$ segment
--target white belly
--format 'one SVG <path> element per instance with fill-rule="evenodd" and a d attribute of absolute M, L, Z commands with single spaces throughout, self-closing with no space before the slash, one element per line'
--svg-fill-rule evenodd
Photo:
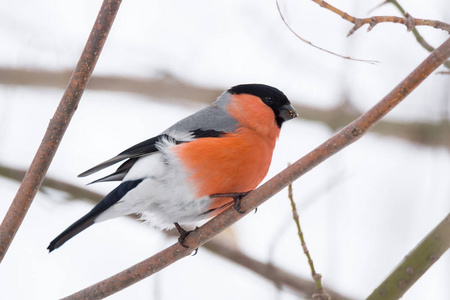
<path fill-rule="evenodd" d="M 201 215 L 209 208 L 211 201 L 209 197 L 204 197 L 200 199 L 195 198 L 195 192 L 192 187 L 188 185 L 186 179 L 187 175 L 178 159 L 170 149 L 176 145 L 169 143 L 165 143 L 160 146 L 160 151 L 145 157 L 141 157 L 130 170 L 123 181 L 144 179 L 137 187 L 130 191 L 117 203 L 96 218 L 96 222 L 105 220 L 123 215 L 134 213 L 140 214 L 142 219 L 151 226 L 164 229 L 173 227 L 173 223 L 177 222 L 182 224 L 195 222 L 206 217 Z"/>

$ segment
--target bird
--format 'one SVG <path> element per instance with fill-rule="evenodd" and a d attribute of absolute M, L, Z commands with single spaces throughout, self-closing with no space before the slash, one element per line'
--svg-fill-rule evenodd
<path fill-rule="evenodd" d="M 47 249 L 51 252 L 79 233 L 95 223 L 130 214 L 139 214 L 140 218 L 153 227 L 160 229 L 176 228 L 180 234 L 179 243 L 184 246 L 184 238 L 190 233 L 178 224 L 188 224 L 213 217 L 232 205 L 240 213 L 240 199 L 256 188 L 267 174 L 272 158 L 274 148 L 284 122 L 299 116 L 284 93 L 274 87 L 262 84 L 251 83 L 233 86 L 224 92 L 210 105 L 179 121 L 158 135 L 135 145 L 82 173 L 77 177 L 85 177 L 117 163 L 122 162 L 114 173 L 91 182 L 122 181 L 119 185 L 108 194 L 85 215 L 67 228 L 50 243 Z"/>

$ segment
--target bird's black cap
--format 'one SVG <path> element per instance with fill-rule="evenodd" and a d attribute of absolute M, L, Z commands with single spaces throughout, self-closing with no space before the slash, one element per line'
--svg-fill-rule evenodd
<path fill-rule="evenodd" d="M 253 95 L 258 97 L 268 106 L 274 111 L 275 117 L 277 124 L 280 129 L 283 122 L 294 118 L 299 116 L 284 93 L 274 87 L 262 84 L 243 84 L 232 87 L 227 91 L 233 94 L 248 94 Z"/>

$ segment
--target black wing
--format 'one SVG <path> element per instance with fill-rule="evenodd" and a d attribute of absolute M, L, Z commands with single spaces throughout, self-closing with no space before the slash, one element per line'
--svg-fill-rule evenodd
<path fill-rule="evenodd" d="M 115 172 L 92 182 L 91 183 L 111 181 L 118 181 L 122 180 L 134 164 L 140 157 L 148 155 L 158 151 L 156 144 L 164 138 L 171 140 L 178 144 L 183 143 L 188 141 L 180 141 L 175 139 L 168 134 L 162 134 L 137 144 L 120 153 L 116 156 L 78 175 L 78 177 L 84 177 L 92 174 L 119 162 L 127 159 L 124 163 L 123 162 Z M 225 133 L 225 132 L 213 130 L 206 130 L 198 129 L 190 132 L 193 139 L 209 137 L 219 137 Z"/>
<path fill-rule="evenodd" d="M 78 175 L 78 177 L 84 177 L 90 175 L 125 159 L 142 156 L 144 153 L 149 154 L 157 151 L 156 143 L 162 139 L 164 135 L 160 135 L 142 142 L 120 153 L 116 156 Z"/>

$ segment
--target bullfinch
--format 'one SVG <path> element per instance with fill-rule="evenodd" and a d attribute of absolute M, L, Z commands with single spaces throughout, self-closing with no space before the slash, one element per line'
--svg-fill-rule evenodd
<path fill-rule="evenodd" d="M 59 247 L 75 235 L 97 222 L 129 214 L 139 214 L 141 218 L 152 226 L 162 229 L 176 227 L 181 235 L 179 240 L 182 245 L 185 237 L 189 232 L 183 229 L 178 223 L 185 224 L 212 217 L 233 205 L 239 212 L 239 200 L 250 191 L 256 188 L 266 175 L 270 165 L 275 144 L 283 123 L 298 116 L 287 97 L 279 90 L 270 86 L 259 84 L 245 84 L 232 87 L 220 95 L 216 101 L 207 107 L 183 119 L 156 136 L 131 147 L 112 158 L 82 173 L 78 177 L 84 177 L 122 161 L 116 172 L 92 182 L 121 181 L 120 185 L 113 190 L 88 213 L 70 226 L 52 241 L 48 247 L 50 252 Z"/>

